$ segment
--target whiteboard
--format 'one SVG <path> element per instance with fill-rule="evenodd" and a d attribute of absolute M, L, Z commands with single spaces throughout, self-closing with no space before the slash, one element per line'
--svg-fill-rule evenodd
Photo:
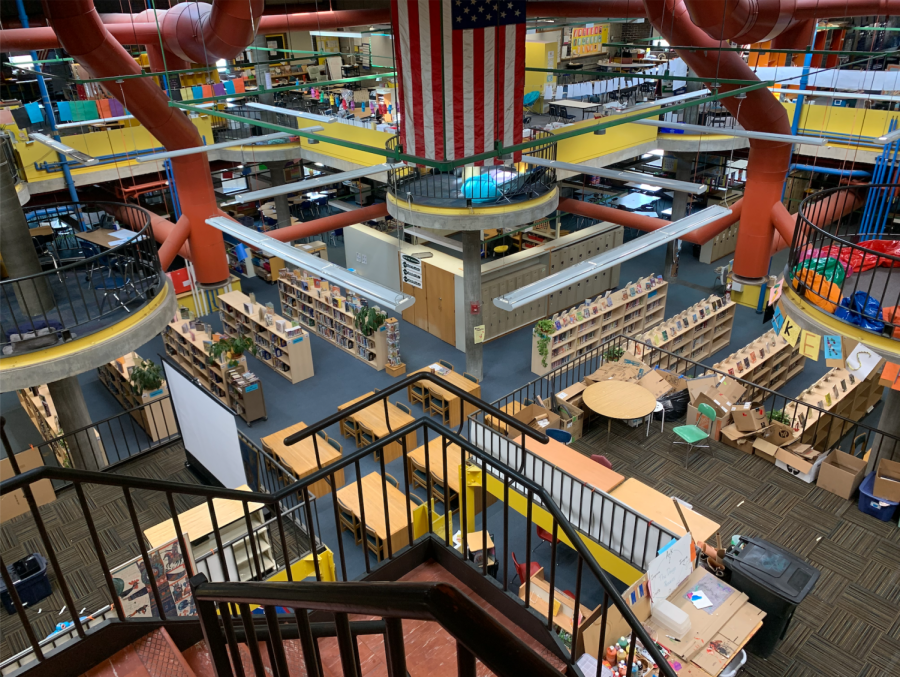
<path fill-rule="evenodd" d="M 650 594 L 653 601 L 661 601 L 667 599 L 691 573 L 693 569 L 691 551 L 693 544 L 690 532 L 689 532 L 672 544 L 659 555 L 650 562 L 647 568 L 647 575 L 650 586 Z"/>
<path fill-rule="evenodd" d="M 226 488 L 234 489 L 247 484 L 247 480 L 238 439 L 235 415 L 209 392 L 194 383 L 163 359 L 169 391 L 180 428 L 185 449 L 212 475 Z"/>
<path fill-rule="evenodd" d="M 342 71 L 341 67 L 343 62 L 341 56 L 335 56 L 325 58 L 328 71 L 330 81 L 331 80 L 337 80 L 342 78 Z"/>

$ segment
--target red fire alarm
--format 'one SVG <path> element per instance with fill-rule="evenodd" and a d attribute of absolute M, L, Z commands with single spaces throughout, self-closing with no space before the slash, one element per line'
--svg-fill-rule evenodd
<path fill-rule="evenodd" d="M 470 308 L 471 314 L 475 315 L 480 313 L 482 304 L 480 301 L 474 301 L 470 303 Z"/>

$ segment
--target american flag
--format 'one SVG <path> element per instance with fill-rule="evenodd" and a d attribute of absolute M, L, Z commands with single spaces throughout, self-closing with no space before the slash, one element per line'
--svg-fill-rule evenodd
<path fill-rule="evenodd" d="M 507 146 L 522 142 L 525 46 L 525 0 L 391 0 L 399 85 L 398 110 L 401 114 L 400 137 L 406 153 L 435 160 L 454 160 L 494 150 L 497 139 Z M 500 164 L 499 158 L 474 164 Z"/>

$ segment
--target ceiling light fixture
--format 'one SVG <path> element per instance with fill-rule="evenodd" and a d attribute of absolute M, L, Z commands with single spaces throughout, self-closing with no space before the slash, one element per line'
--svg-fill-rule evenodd
<path fill-rule="evenodd" d="M 185 149 L 140 156 L 136 158 L 138 162 L 148 162 L 189 155 L 215 150 L 228 148 L 248 146 L 259 143 L 277 139 L 291 138 L 292 134 L 280 132 L 271 134 L 226 141 L 208 145 Z M 320 127 L 309 128 L 313 131 L 320 131 L 325 128 Z"/>
<path fill-rule="evenodd" d="M 329 31 L 309 31 L 310 36 L 326 37 L 362 38 L 363 34 L 360 32 L 351 32 Z"/>
<path fill-rule="evenodd" d="M 794 143 L 800 143 L 808 145 L 821 146 L 827 145 L 828 140 L 824 138 L 799 135 L 792 135 L 752 131 L 732 128 L 712 127 L 675 122 L 645 119 L 636 121 L 637 124 L 666 128 L 678 129 L 699 134 L 727 136 Z"/>
<path fill-rule="evenodd" d="M 90 166 L 98 164 L 99 160 L 83 152 L 66 145 L 46 135 L 38 133 L 29 133 L 30 139 L 38 142 L 81 163 L 85 166 Z"/>
<path fill-rule="evenodd" d="M 522 161 L 528 164 L 569 171 L 627 182 L 643 183 L 648 181 L 659 187 L 694 194 L 701 194 L 707 190 L 707 185 L 663 178 L 647 174 L 627 171 L 598 168 L 585 165 L 566 163 L 533 156 L 523 156 Z"/>
<path fill-rule="evenodd" d="M 878 137 L 879 141 L 885 144 L 891 143 L 896 140 L 900 139 L 900 128 L 894 131 L 882 136 Z"/>
<path fill-rule="evenodd" d="M 621 263 L 644 254 L 661 245 L 678 238 L 715 220 L 731 214 L 731 210 L 719 205 L 714 205 L 706 208 L 697 213 L 678 220 L 664 227 L 641 236 L 621 246 L 605 252 L 596 257 L 586 260 L 540 280 L 493 299 L 494 305 L 502 310 L 511 311 L 545 297 L 549 294 L 562 289 Z"/>
<path fill-rule="evenodd" d="M 333 123 L 337 122 L 337 118 L 332 116 L 327 116 L 315 114 L 289 109 L 253 102 L 248 102 L 246 105 L 247 107 L 300 118 L 314 120 L 325 123 Z M 302 129 L 299 131 L 308 131 Z"/>
<path fill-rule="evenodd" d="M 277 256 L 283 260 L 312 273 L 320 275 L 325 279 L 358 293 L 375 305 L 395 311 L 400 312 L 412 306 L 416 299 L 409 295 L 401 293 L 352 273 L 346 269 L 295 248 L 288 243 L 278 241 L 267 235 L 241 225 L 227 217 L 213 217 L 206 220 L 207 224 L 244 242 L 268 254 Z"/>
<path fill-rule="evenodd" d="M 390 164 L 386 163 L 378 165 L 319 177 L 302 181 L 285 184 L 243 194 L 235 197 L 236 202 L 244 203 L 290 193 L 340 182 L 346 180 L 360 178 L 398 168 L 406 166 L 405 163 Z"/>

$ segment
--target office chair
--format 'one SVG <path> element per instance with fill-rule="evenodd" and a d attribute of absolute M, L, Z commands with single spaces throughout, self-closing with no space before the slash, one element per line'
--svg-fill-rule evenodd
<path fill-rule="evenodd" d="M 530 565 L 530 570 L 526 572 L 526 563 L 519 563 L 516 558 L 514 550 L 511 555 L 516 571 L 516 573 L 510 581 L 510 583 L 518 577 L 521 583 L 524 583 L 525 578 L 529 578 L 543 567 L 536 561 L 532 561 Z"/>

